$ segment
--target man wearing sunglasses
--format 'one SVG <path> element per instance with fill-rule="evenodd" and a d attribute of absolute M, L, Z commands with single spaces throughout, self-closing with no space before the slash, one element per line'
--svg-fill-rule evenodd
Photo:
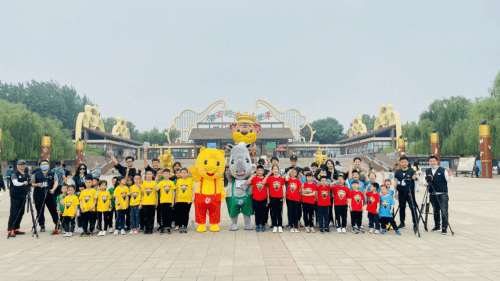
<path fill-rule="evenodd" d="M 108 154 L 113 162 L 115 166 L 114 166 L 118 171 L 121 175 L 125 177 L 127 174 L 127 168 L 128 170 L 128 176 L 131 177 L 135 177 L 136 174 L 138 174 L 137 169 L 133 167 L 134 163 L 134 158 L 131 156 L 126 157 L 126 167 L 118 163 L 117 159 L 114 156 L 112 151 L 111 150 Z"/>

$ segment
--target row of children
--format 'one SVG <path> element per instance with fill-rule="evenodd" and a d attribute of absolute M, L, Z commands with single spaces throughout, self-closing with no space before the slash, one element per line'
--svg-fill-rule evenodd
<path fill-rule="evenodd" d="M 299 221 L 302 214 L 306 233 L 315 232 L 313 218 L 315 214 L 320 233 L 329 232 L 329 215 L 334 206 L 335 214 L 335 223 L 338 233 L 346 233 L 347 217 L 347 211 L 350 210 L 351 223 L 354 234 L 363 233 L 362 226 L 363 211 L 365 207 L 368 214 L 370 233 L 378 234 L 382 225 L 382 234 L 386 233 L 386 225 L 391 224 L 396 233 L 400 235 L 393 216 L 395 202 L 390 189 L 391 181 L 387 179 L 381 188 L 376 181 L 375 173 L 369 175 L 370 180 L 366 189 L 362 181 L 357 180 L 358 172 L 354 171 L 346 186 L 346 174 L 338 173 L 336 181 L 329 179 L 324 170 L 319 173 L 319 177 L 314 177 L 313 172 L 307 171 L 304 176 L 299 176 L 298 167 L 291 167 L 284 177 L 280 176 L 280 168 L 275 164 L 270 173 L 264 176 L 265 170 L 263 166 L 258 166 L 255 174 L 251 176 L 247 183 L 252 185 L 253 208 L 255 213 L 256 232 L 266 231 L 267 213 L 266 205 L 270 205 L 273 232 L 283 232 L 282 217 L 283 203 L 287 202 L 290 232 L 294 233 L 299 232 Z"/>
<path fill-rule="evenodd" d="M 58 209 L 65 232 L 64 236 L 73 236 L 76 221 L 80 229 L 81 237 L 92 236 L 97 222 L 98 236 L 105 236 L 109 228 L 113 227 L 113 214 L 116 218 L 114 235 L 125 234 L 126 216 L 130 221 L 130 234 L 138 234 L 140 225 L 144 230 L 144 234 L 152 234 L 154 225 L 155 209 L 158 210 L 158 222 L 160 226 L 160 233 L 170 233 L 173 220 L 180 233 L 187 233 L 187 227 L 191 205 L 194 199 L 194 182 L 188 176 L 188 171 L 185 167 L 176 171 L 176 175 L 172 176 L 169 169 L 158 170 L 154 179 L 153 171 L 146 171 L 144 179 L 137 173 L 134 177 L 122 176 L 113 178 L 113 185 L 109 187 L 107 181 L 100 181 L 90 175 L 86 175 L 84 184 L 79 184 L 77 192 L 75 185 L 64 184 L 62 188 L 62 194 L 57 197 Z"/>

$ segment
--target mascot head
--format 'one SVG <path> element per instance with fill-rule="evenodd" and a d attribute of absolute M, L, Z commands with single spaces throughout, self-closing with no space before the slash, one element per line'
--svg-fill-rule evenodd
<path fill-rule="evenodd" d="M 198 171 L 202 178 L 213 179 L 217 179 L 223 176 L 225 168 L 225 153 L 223 150 L 211 149 L 202 147 L 198 156 L 196 160 L 196 167 Z"/>
<path fill-rule="evenodd" d="M 229 169 L 232 176 L 237 179 L 246 179 L 251 175 L 252 171 L 252 163 L 249 151 L 251 144 L 248 144 L 241 142 L 236 145 L 229 144 L 228 146 L 231 152 L 229 163 Z"/>
<path fill-rule="evenodd" d="M 236 118 L 237 123 L 232 123 L 230 126 L 233 136 L 234 141 L 237 143 L 243 142 L 249 144 L 254 143 L 257 139 L 257 134 L 261 128 L 260 124 L 255 122 L 256 118 L 255 118 L 254 114 L 248 115 L 246 111 L 245 114 L 238 114 Z"/>

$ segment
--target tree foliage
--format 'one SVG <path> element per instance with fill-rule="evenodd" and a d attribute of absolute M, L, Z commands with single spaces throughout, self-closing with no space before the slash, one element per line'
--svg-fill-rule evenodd
<path fill-rule="evenodd" d="M 373 116 L 371 118 L 369 114 L 363 114 L 362 117 L 362 121 L 366 126 L 368 131 L 369 131 L 374 129 L 374 124 L 377 117 Z"/>
<path fill-rule="evenodd" d="M 325 119 L 320 119 L 315 121 L 310 124 L 315 132 L 313 141 L 316 141 L 322 144 L 327 144 L 334 143 L 346 137 L 344 133 L 343 134 L 344 129 L 342 125 L 334 118 L 329 117 Z"/>
<path fill-rule="evenodd" d="M 28 110 L 38 113 L 41 117 L 48 117 L 59 120 L 62 122 L 64 128 L 69 129 L 74 129 L 79 112 L 83 112 L 86 105 L 91 103 L 86 96 L 80 97 L 74 88 L 66 85 L 62 86 L 55 81 L 45 82 L 38 82 L 32 79 L 30 82 L 20 83 L 16 85 L 3 83 L 0 82 L 0 98 L 12 103 L 21 103 L 25 105 Z"/>
<path fill-rule="evenodd" d="M 47 133 L 51 136 L 51 159 L 54 160 L 74 158 L 75 154 L 75 148 L 72 141 L 70 131 L 63 128 L 62 122 L 48 117 L 44 118 L 37 114 L 27 109 L 25 105 L 19 103 L 15 104 L 10 103 L 4 100 L 0 100 L 0 126 L 3 130 L 2 144 L 3 148 L 2 160 L 9 161 L 21 158 L 26 159 L 38 160 L 40 155 L 41 147 L 41 137 Z"/>

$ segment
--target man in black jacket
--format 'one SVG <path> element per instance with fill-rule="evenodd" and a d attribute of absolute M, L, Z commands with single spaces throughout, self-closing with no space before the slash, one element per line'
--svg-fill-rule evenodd
<path fill-rule="evenodd" d="M 414 226 L 418 223 L 418 216 L 416 210 L 417 206 L 415 198 L 415 192 L 414 181 L 419 179 L 418 178 L 413 169 L 408 169 L 409 161 L 407 157 L 404 156 L 400 158 L 400 163 L 401 169 L 396 172 L 395 177 L 394 185 L 395 189 L 395 199 L 399 201 L 400 224 L 398 228 L 405 228 L 406 206 L 407 202 L 411 210 L 412 215 L 412 219 Z"/>
<path fill-rule="evenodd" d="M 38 222 L 40 226 L 40 232 L 45 232 L 45 215 L 44 217 L 45 205 L 49 211 L 56 228 L 59 219 L 57 211 L 54 193 L 58 186 L 59 180 L 57 175 L 53 172 L 49 171 L 49 160 L 42 160 L 40 163 L 40 168 L 32 177 L 32 187 L 34 188 L 33 195 L 36 211 L 37 209 Z"/>
<path fill-rule="evenodd" d="M 27 191 L 30 187 L 30 178 L 26 168 L 26 164 L 25 160 L 19 160 L 17 163 L 17 171 L 13 172 L 11 176 L 10 197 L 11 204 L 10 209 L 10 213 L 8 223 L 8 233 L 9 237 L 16 237 L 16 235 L 21 235 L 26 233 L 19 230 L 20 226 L 23 216 L 25 210 L 24 209 L 26 202 L 26 197 Z"/>
<path fill-rule="evenodd" d="M 447 183 L 453 181 L 453 174 L 449 168 L 444 169 L 443 167 L 439 167 L 438 163 L 438 159 L 434 156 L 430 156 L 428 161 L 431 168 L 426 170 L 426 178 L 432 176 L 431 186 L 429 187 L 430 201 L 433 208 L 433 214 L 435 223 L 435 227 L 431 231 L 433 232 L 441 230 L 443 235 L 447 235 L 448 221 L 448 203 L 449 199 L 448 194 L 448 188 Z M 442 219 L 442 229 L 441 226 L 441 217 Z M 428 186 L 428 182 L 424 185 Z"/>

